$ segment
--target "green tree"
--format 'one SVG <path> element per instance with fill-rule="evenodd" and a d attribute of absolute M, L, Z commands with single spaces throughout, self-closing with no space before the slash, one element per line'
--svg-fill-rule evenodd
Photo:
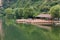
<path fill-rule="evenodd" d="M 6 10 L 5 8 L 5 13 L 8 14 L 15 14 L 13 9 L 11 8 L 7 8 Z"/>
<path fill-rule="evenodd" d="M 31 18 L 37 15 L 37 13 L 34 8 L 16 8 L 14 9 L 15 11 L 17 19 L 18 18 Z"/>
<path fill-rule="evenodd" d="M 16 18 L 18 18 L 18 19 L 23 17 L 23 12 L 24 8 L 16 8 L 14 9 L 16 14 Z"/>
<path fill-rule="evenodd" d="M 25 18 L 29 18 L 33 17 L 34 12 L 32 11 L 34 11 L 33 8 L 25 8 L 24 11 L 24 15 L 23 13 L 24 17 Z"/>
<path fill-rule="evenodd" d="M 52 7 L 51 8 L 49 12 L 52 16 L 54 18 L 58 18 L 59 21 L 60 15 L 60 5 L 57 5 Z"/>
<path fill-rule="evenodd" d="M 14 25 L 15 25 L 16 19 L 15 12 L 12 8 L 9 8 L 5 9 L 5 14 L 6 12 L 5 19 L 5 23 L 7 26 Z"/>

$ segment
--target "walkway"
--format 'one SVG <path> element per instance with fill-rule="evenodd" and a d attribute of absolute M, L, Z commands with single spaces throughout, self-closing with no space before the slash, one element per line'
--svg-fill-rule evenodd
<path fill-rule="evenodd" d="M 48 23 L 50 25 L 52 24 L 52 20 L 41 20 L 41 19 L 18 19 L 18 20 L 16 20 L 17 21 L 17 23 L 28 23 L 28 24 L 36 25 L 37 27 L 40 27 L 40 28 L 47 29 L 47 30 L 51 30 L 51 27 L 48 26 L 43 26 L 43 25 L 47 25 Z M 42 25 L 42 24 L 44 24 Z"/>

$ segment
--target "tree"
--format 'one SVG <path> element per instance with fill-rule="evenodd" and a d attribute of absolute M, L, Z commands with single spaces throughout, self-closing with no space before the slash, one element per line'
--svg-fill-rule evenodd
<path fill-rule="evenodd" d="M 16 16 L 18 19 L 23 18 L 30 18 L 34 17 L 38 14 L 33 7 L 29 8 L 16 8 L 14 9 L 16 14 Z"/>
<path fill-rule="evenodd" d="M 6 10 L 5 8 L 5 13 L 8 14 L 15 14 L 12 12 L 14 12 L 12 8 L 7 8 Z"/>
<path fill-rule="evenodd" d="M 56 5 L 52 7 L 51 8 L 49 12 L 52 16 L 54 18 L 58 18 L 59 21 L 60 15 L 60 5 Z"/>
<path fill-rule="evenodd" d="M 23 17 L 23 12 L 24 8 L 16 8 L 14 9 L 16 14 L 16 18 L 20 19 L 21 18 Z"/>
<path fill-rule="evenodd" d="M 12 8 L 9 8 L 5 9 L 5 14 L 6 12 L 5 19 L 5 23 L 7 26 L 14 25 L 15 25 L 16 19 L 15 12 Z"/>
<path fill-rule="evenodd" d="M 33 8 L 25 8 L 24 11 L 24 18 L 32 18 L 34 13 L 33 10 L 34 12 Z"/>

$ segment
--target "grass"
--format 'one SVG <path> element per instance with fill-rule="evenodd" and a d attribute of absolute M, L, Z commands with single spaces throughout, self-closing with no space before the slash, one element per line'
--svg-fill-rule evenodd
<path fill-rule="evenodd" d="M 5 27 L 4 28 L 4 33 L 5 35 L 4 40 L 60 40 L 60 30 L 56 30 L 59 28 L 54 28 L 54 29 L 50 31 L 36 27 L 36 26 L 29 24 L 17 24 L 17 26 L 12 26 L 11 24 L 8 28 L 7 26 Z"/>

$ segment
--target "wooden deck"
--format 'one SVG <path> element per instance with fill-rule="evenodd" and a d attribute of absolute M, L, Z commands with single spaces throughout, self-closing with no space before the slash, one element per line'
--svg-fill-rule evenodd
<path fill-rule="evenodd" d="M 37 19 L 17 19 L 16 22 L 19 23 L 33 23 L 37 24 L 35 23 L 42 24 L 52 24 L 53 22 L 58 23 L 56 22 L 60 22 L 60 21 L 57 21 L 49 20 Z"/>
<path fill-rule="evenodd" d="M 17 23 L 34 23 L 37 24 L 35 23 L 40 24 L 52 24 L 52 20 L 48 20 L 36 19 L 17 19 L 17 21 L 16 19 Z"/>
<path fill-rule="evenodd" d="M 47 20 L 35 19 L 17 19 L 16 22 L 19 23 L 25 23 L 35 25 L 40 28 L 47 29 L 47 30 L 51 30 L 51 27 L 49 26 L 42 26 L 44 25 L 45 25 L 50 24 L 48 25 L 52 24 L 52 20 Z M 43 25 L 42 25 L 42 24 L 43 24 Z"/>

